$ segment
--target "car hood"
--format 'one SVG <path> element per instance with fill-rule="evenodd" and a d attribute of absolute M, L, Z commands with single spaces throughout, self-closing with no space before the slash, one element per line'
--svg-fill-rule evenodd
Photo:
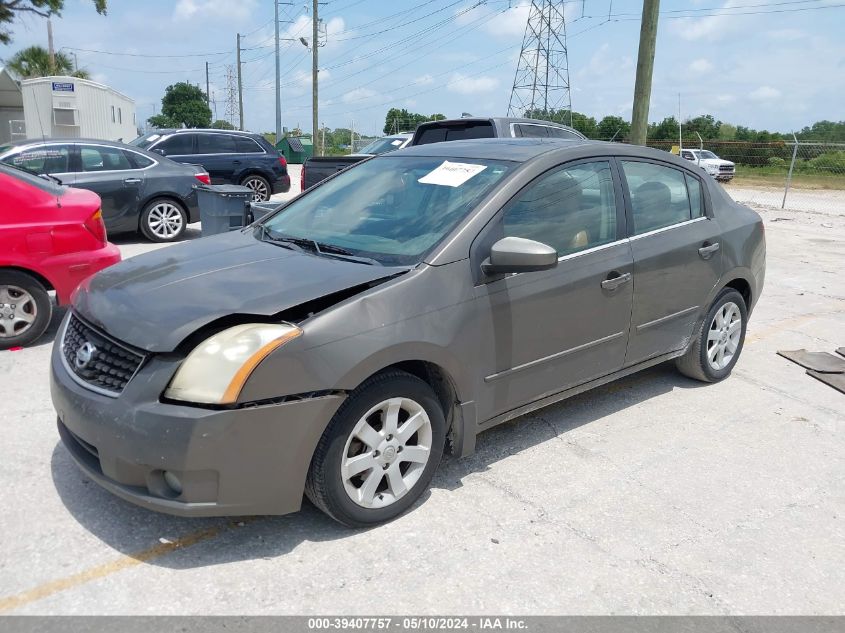
<path fill-rule="evenodd" d="M 370 265 L 314 255 L 256 240 L 251 231 L 235 231 L 230 233 L 165 248 L 126 260 L 95 275 L 80 287 L 74 298 L 74 309 L 84 318 L 117 340 L 151 352 L 170 352 L 199 328 L 221 318 L 233 315 L 255 315 L 265 318 L 313 300 L 404 272 L 407 268 Z"/>

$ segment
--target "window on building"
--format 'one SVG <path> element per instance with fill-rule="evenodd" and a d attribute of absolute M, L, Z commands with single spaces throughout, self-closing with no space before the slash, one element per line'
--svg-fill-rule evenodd
<path fill-rule="evenodd" d="M 77 120 L 77 112 L 75 109 L 67 108 L 54 108 L 53 111 L 54 121 L 55 125 L 70 126 L 74 126 L 78 125 Z"/>
<path fill-rule="evenodd" d="M 121 123 L 122 125 L 122 109 L 120 108 L 118 108 L 118 123 Z"/>
<path fill-rule="evenodd" d="M 111 108 L 111 118 L 113 123 L 114 123 L 116 119 L 115 114 L 115 106 L 112 105 Z"/>

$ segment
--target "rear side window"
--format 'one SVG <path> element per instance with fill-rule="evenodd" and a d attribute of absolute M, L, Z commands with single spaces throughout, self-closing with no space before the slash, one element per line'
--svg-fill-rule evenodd
<path fill-rule="evenodd" d="M 143 168 L 148 167 L 154 164 L 153 160 L 143 155 L 132 152 L 126 152 L 126 153 L 130 160 L 136 168 Z"/>
<path fill-rule="evenodd" d="M 622 160 L 622 167 L 630 191 L 634 229 L 634 234 L 640 234 L 686 221 L 692 218 L 689 194 L 685 174 L 678 169 L 646 162 Z"/>
<path fill-rule="evenodd" d="M 223 134 L 200 134 L 198 137 L 198 154 L 204 154 L 227 153 L 235 153 L 238 151 L 235 143 L 235 137 Z"/>
<path fill-rule="evenodd" d="M 452 125 L 428 126 L 421 129 L 414 144 L 421 145 L 447 141 L 496 137 L 492 123 L 486 121 Z"/>
<path fill-rule="evenodd" d="M 518 124 L 516 127 L 517 136 L 533 138 L 545 138 L 549 136 L 548 132 L 549 128 L 545 126 L 526 124 Z"/>
<path fill-rule="evenodd" d="M 694 218 L 705 216 L 705 212 L 703 203 L 702 186 L 700 181 L 689 174 L 685 174 L 691 209 L 691 217 Z"/>
<path fill-rule="evenodd" d="M 165 151 L 167 155 L 186 155 L 193 154 L 193 134 L 176 134 L 165 139 L 155 146 L 155 149 L 161 149 Z"/>
<path fill-rule="evenodd" d="M 119 148 L 100 146 L 83 146 L 79 148 L 82 165 L 83 172 L 109 171 L 116 171 L 134 169 L 126 152 Z"/>
<path fill-rule="evenodd" d="M 550 126 L 546 128 L 548 133 L 548 136 L 552 138 L 577 139 L 581 139 L 581 136 L 569 130 L 562 128 Z"/>
<path fill-rule="evenodd" d="M 234 137 L 235 141 L 236 151 L 239 153 L 262 153 L 264 151 L 256 141 L 248 137 Z"/>
<path fill-rule="evenodd" d="M 27 149 L 17 154 L 4 158 L 3 162 L 19 168 L 34 174 L 44 174 L 67 173 L 69 169 L 69 145 L 54 145 L 52 146 L 41 146 Z"/>

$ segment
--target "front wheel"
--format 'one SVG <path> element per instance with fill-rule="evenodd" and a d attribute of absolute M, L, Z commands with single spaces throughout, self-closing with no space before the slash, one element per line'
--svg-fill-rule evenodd
<path fill-rule="evenodd" d="M 154 242 L 172 242 L 181 239 L 185 231 L 187 223 L 187 215 L 180 205 L 170 199 L 156 199 L 147 204 L 141 214 L 140 227 L 144 236 Z"/>
<path fill-rule="evenodd" d="M 738 359 L 743 347 L 747 322 L 747 307 L 741 294 L 734 289 L 726 288 L 717 296 L 697 333 L 696 337 L 685 354 L 676 361 L 676 365 L 680 372 L 689 377 L 706 382 L 718 382 L 730 374 Z"/>
<path fill-rule="evenodd" d="M 44 286 L 35 278 L 25 273 L 14 270 L 0 271 L 0 349 L 7 349 L 12 347 L 28 345 L 42 335 L 50 323 L 52 312 L 52 302 Z"/>
<path fill-rule="evenodd" d="M 352 393 L 333 418 L 320 441 L 313 456 L 306 485 L 306 495 L 316 506 L 341 523 L 350 527 L 366 527 L 390 520 L 406 511 L 428 487 L 442 455 L 445 439 L 445 418 L 439 400 L 429 385 L 411 374 L 396 371 L 380 374 L 368 380 Z"/>

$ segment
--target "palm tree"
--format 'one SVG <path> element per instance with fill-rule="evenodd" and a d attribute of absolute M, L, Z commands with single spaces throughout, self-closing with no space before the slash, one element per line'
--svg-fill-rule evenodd
<path fill-rule="evenodd" d="M 16 53 L 7 63 L 7 67 L 24 79 L 54 75 L 67 75 L 86 79 L 90 77 L 89 73 L 85 70 L 74 70 L 70 57 L 60 52 L 55 52 L 55 64 L 51 69 L 49 52 L 41 46 L 31 46 Z"/>

